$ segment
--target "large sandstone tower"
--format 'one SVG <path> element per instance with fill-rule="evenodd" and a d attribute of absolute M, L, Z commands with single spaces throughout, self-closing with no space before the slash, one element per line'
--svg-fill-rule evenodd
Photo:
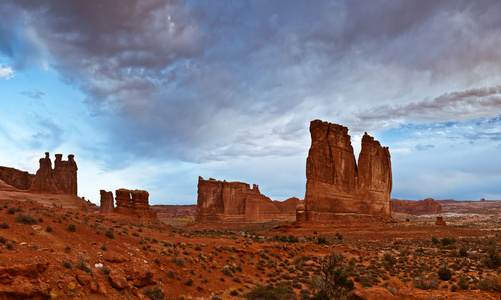
<path fill-rule="evenodd" d="M 366 133 L 362 139 L 362 147 L 357 166 L 347 127 L 318 120 L 313 120 L 310 125 L 310 130 L 312 141 L 306 164 L 306 174 L 307 178 L 305 200 L 306 221 L 319 222 L 333 220 L 336 216 L 349 215 L 358 215 L 391 217 L 390 208 L 390 197 L 392 186 L 391 164 L 389 151 L 387 147 L 382 147 L 380 143 Z"/>

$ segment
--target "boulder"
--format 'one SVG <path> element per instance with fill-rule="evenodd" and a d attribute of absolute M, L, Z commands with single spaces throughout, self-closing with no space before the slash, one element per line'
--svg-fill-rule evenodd
<path fill-rule="evenodd" d="M 357 165 L 347 127 L 318 120 L 313 120 L 310 125 L 310 130 L 312 142 L 307 159 L 306 168 L 306 184 L 305 203 L 306 221 L 311 222 L 322 222 L 332 220 L 341 215 L 359 215 L 385 217 L 390 218 L 390 195 L 392 187 L 392 178 L 390 154 L 387 147 L 382 147 L 380 143 L 366 133 L 362 139 L 362 147 Z"/>

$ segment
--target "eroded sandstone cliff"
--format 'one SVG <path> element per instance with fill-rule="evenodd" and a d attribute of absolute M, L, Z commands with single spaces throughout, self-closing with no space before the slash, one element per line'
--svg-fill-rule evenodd
<path fill-rule="evenodd" d="M 362 139 L 362 147 L 357 166 L 350 137 L 347 128 L 341 125 L 324 122 L 320 120 L 313 120 L 310 125 L 310 130 L 312 142 L 307 159 L 306 170 L 307 178 L 303 220 L 316 222 L 329 221 L 341 215 L 360 215 L 390 217 L 390 195 L 392 187 L 392 179 L 390 155 L 388 147 L 382 147 L 380 143 L 366 133 Z"/>
<path fill-rule="evenodd" d="M 32 185 L 35 175 L 29 173 L 29 172 L 7 167 L 0 167 L 0 178 L 5 184 L 13 187 L 19 190 L 26 190 Z"/>
<path fill-rule="evenodd" d="M 157 219 L 156 213 L 150 210 L 149 201 L 149 192 L 142 190 L 138 190 L 118 189 L 115 194 L 116 206 L 114 212 L 133 216 L 142 218 Z"/>
<path fill-rule="evenodd" d="M 62 161 L 62 154 L 56 154 L 55 168 L 52 168 L 52 162 L 49 155 L 49 152 L 45 152 L 45 157 L 39 160 L 40 166 L 28 191 L 29 193 L 52 194 L 58 194 L 77 195 L 77 166 L 74 160 L 74 156 L 70 154 L 67 161 Z"/>
<path fill-rule="evenodd" d="M 294 219 L 295 213 L 295 207 L 300 200 L 289 199 L 289 202 L 283 204 L 277 205 L 271 199 L 260 193 L 258 186 L 254 184 L 252 189 L 248 183 L 220 181 L 213 179 L 205 180 L 199 176 L 196 221 L 201 222 L 260 222 L 276 220 L 287 220 Z"/>
<path fill-rule="evenodd" d="M 99 213 L 104 214 L 109 213 L 113 213 L 115 208 L 114 205 L 113 193 L 110 191 L 100 190 L 100 204 Z"/>

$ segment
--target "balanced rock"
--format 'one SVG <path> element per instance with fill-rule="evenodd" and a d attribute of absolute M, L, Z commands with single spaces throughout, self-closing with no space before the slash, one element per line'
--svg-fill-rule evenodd
<path fill-rule="evenodd" d="M 199 176 L 196 221 L 201 222 L 259 222 L 277 220 L 293 220 L 295 216 L 295 208 L 300 200 L 296 198 L 291 198 L 278 205 L 269 198 L 260 193 L 258 186 L 254 184 L 252 189 L 248 183 L 220 181 L 213 179 L 205 180 Z"/>
<path fill-rule="evenodd" d="M 390 202 L 391 206 L 391 210 L 392 212 L 412 214 L 418 215 L 431 214 L 438 214 L 442 213 L 442 207 L 440 203 L 436 201 L 432 198 L 428 198 L 423 200 L 416 201 L 408 200 L 400 200 L 392 198 Z"/>
<path fill-rule="evenodd" d="M 387 147 L 382 147 L 380 143 L 366 133 L 362 139 L 362 147 L 357 166 L 347 127 L 318 120 L 313 120 L 310 125 L 310 130 L 312 142 L 307 159 L 306 170 L 307 183 L 306 184 L 305 203 L 306 221 L 311 222 L 320 222 L 332 220 L 338 216 L 347 215 L 357 215 L 391 217 L 390 208 L 390 195 L 392 187 L 392 179 L 390 153 Z"/>

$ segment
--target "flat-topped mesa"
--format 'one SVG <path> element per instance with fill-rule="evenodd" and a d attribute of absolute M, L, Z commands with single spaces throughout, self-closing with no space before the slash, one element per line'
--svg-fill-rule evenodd
<path fill-rule="evenodd" d="M 260 193 L 258 186 L 254 184 L 251 190 L 249 183 L 220 181 L 211 178 L 206 180 L 199 176 L 196 222 L 262 222 L 276 220 L 293 220 L 295 215 L 295 209 L 296 203 L 277 206 L 271 199 Z M 294 201 L 293 199 L 288 202 Z"/>
<path fill-rule="evenodd" d="M 62 154 L 56 154 L 55 166 L 52 170 L 52 162 L 49 155 L 49 152 L 45 152 L 45 157 L 39 160 L 40 166 L 28 191 L 32 193 L 49 194 L 58 194 L 77 195 L 77 170 L 78 170 L 73 154 L 68 155 L 68 161 L 62 161 Z"/>
<path fill-rule="evenodd" d="M 138 218 L 156 219 L 157 217 L 155 212 L 150 210 L 149 201 L 149 192 L 142 190 L 138 190 L 118 189 L 115 194 L 116 206 L 114 212 L 133 216 L 140 217 Z"/>
<path fill-rule="evenodd" d="M 104 214 L 109 213 L 113 213 L 115 208 L 114 209 L 114 204 L 113 193 L 110 191 L 100 190 L 100 208 L 99 213 Z"/>
<path fill-rule="evenodd" d="M 392 187 L 391 162 L 388 147 L 382 147 L 380 143 L 366 133 L 362 139 L 362 147 L 357 166 L 350 137 L 347 128 L 341 125 L 324 122 L 320 120 L 313 120 L 310 125 L 310 130 L 312 141 L 306 164 L 306 175 L 307 179 L 304 208 L 305 216 L 301 216 L 302 220 L 313 222 L 320 222 L 332 220 L 341 215 L 357 215 L 387 217 L 391 217 L 390 208 L 390 195 Z M 298 212 L 303 215 L 301 208 Z"/>

